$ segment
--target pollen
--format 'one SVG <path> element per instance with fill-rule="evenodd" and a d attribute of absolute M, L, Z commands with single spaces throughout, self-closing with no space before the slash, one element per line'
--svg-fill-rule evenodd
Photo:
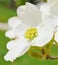
<path fill-rule="evenodd" d="M 30 40 L 32 40 L 38 36 L 38 33 L 36 28 L 34 27 L 30 28 L 28 28 L 25 33 L 25 37 Z"/>

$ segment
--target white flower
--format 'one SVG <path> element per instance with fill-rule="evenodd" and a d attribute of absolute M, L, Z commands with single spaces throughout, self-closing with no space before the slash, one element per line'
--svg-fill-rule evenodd
<path fill-rule="evenodd" d="M 50 24 L 52 23 L 46 22 L 42 22 L 41 15 L 40 17 L 41 14 L 37 7 L 35 5 L 28 3 L 24 4 L 26 5 L 21 6 L 17 9 L 18 17 L 13 17 L 9 19 L 8 24 L 10 26 L 10 30 L 6 32 L 6 36 L 10 38 L 10 39 L 14 38 L 16 40 L 13 40 L 7 43 L 7 46 L 8 52 L 4 57 L 4 58 L 6 61 L 10 61 L 13 62 L 16 58 L 21 56 L 25 54 L 29 49 L 31 45 L 34 46 L 40 46 L 41 47 L 48 43 L 53 37 L 54 27 Z"/>
<path fill-rule="evenodd" d="M 50 1 L 50 0 L 48 0 L 48 2 L 40 6 L 40 11 L 41 11 L 42 19 L 43 19 L 43 21 L 46 21 L 47 22 L 47 21 L 50 22 L 53 26 L 57 27 L 58 26 L 58 16 L 56 16 L 56 12 L 54 12 L 55 14 L 54 14 L 51 12 L 52 7 L 56 4 L 57 0 L 55 1 L 52 0 Z M 58 13 L 58 10 L 57 13 Z M 52 2 L 52 3 L 51 2 Z M 51 3 L 51 4 L 50 4 Z M 57 6 L 58 7 L 58 6 Z M 56 8 L 56 7 L 55 7 Z M 54 10 L 53 11 L 54 11 Z"/>
<path fill-rule="evenodd" d="M 53 1 L 54 0 L 48 0 L 48 2 L 40 6 L 40 9 L 43 21 L 45 21 L 49 23 L 47 24 L 53 26 L 55 30 L 54 29 L 55 40 L 58 44 L 58 28 L 57 30 L 58 26 L 58 16 L 56 16 L 56 13 L 58 13 L 58 9 L 57 12 L 54 12 L 54 15 L 51 11 L 51 9 L 53 9 L 52 7 L 56 5 L 57 7 L 54 8 L 56 9 L 58 6 L 55 4 L 58 3 L 57 1 L 58 1 L 58 0 Z M 53 10 L 53 11 L 54 11 L 55 10 Z"/>

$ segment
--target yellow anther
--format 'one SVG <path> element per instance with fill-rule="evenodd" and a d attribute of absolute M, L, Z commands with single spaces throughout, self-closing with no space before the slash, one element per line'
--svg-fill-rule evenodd
<path fill-rule="evenodd" d="M 37 29 L 33 27 L 28 29 L 27 29 L 25 33 L 25 37 L 30 40 L 31 40 L 37 37 L 38 35 Z"/>

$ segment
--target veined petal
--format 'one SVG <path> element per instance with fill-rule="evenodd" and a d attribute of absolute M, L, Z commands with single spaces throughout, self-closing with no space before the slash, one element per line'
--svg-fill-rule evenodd
<path fill-rule="evenodd" d="M 11 30 L 8 30 L 5 34 L 5 36 L 11 38 L 9 39 L 15 38 L 15 32 L 12 28 Z"/>
<path fill-rule="evenodd" d="M 31 44 L 25 38 L 23 38 L 13 41 L 11 43 L 9 43 L 8 48 L 9 50 L 7 54 L 4 56 L 4 58 L 6 61 L 10 61 L 13 62 L 17 57 L 19 57 L 23 55 L 28 51 L 29 48 L 30 48 Z M 12 43 L 13 42 L 13 44 Z M 16 43 L 16 44 L 15 44 Z M 13 45 L 13 46 L 12 46 Z"/>
<path fill-rule="evenodd" d="M 18 15 L 21 20 L 22 20 L 24 24 L 31 26 L 36 26 L 40 23 L 42 22 L 40 10 L 38 10 L 38 8 L 34 5 L 30 3 L 27 2 L 25 5 L 18 7 L 17 12 Z"/>
<path fill-rule="evenodd" d="M 21 22 L 18 17 L 13 17 L 8 20 L 8 24 L 11 28 L 15 28 L 17 25 L 21 23 Z"/>
<path fill-rule="evenodd" d="M 38 31 L 38 37 L 33 40 L 32 42 L 34 43 L 33 46 L 37 46 L 41 47 L 48 43 L 53 37 L 53 31 L 51 27 L 49 26 L 50 27 L 46 26 L 45 27 L 39 28 Z"/>
<path fill-rule="evenodd" d="M 58 44 L 58 30 L 55 34 L 55 40 Z"/>

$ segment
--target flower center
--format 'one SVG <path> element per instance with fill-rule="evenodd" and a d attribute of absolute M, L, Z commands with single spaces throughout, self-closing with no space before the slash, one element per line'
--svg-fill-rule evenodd
<path fill-rule="evenodd" d="M 34 27 L 30 28 L 28 28 L 25 33 L 25 37 L 30 40 L 32 40 L 38 36 L 38 33 L 36 28 Z"/>

